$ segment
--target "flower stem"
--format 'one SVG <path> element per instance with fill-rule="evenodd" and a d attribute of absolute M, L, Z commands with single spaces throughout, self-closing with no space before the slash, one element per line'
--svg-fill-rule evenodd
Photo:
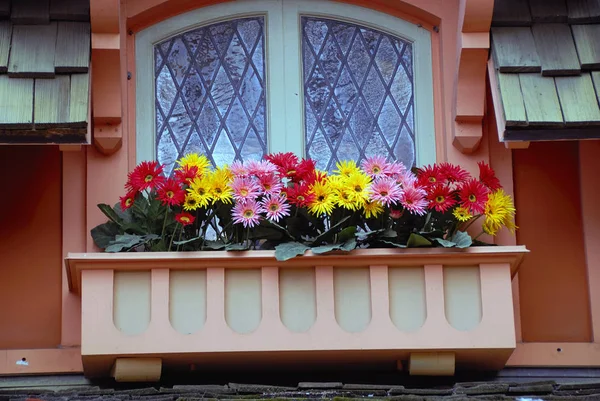
<path fill-rule="evenodd" d="M 481 213 L 470 220 L 467 225 L 463 228 L 463 231 L 465 231 L 477 220 L 483 215 Z"/>
<path fill-rule="evenodd" d="M 182 226 L 179 236 L 178 242 L 181 242 L 182 236 L 184 230 L 183 226 Z M 179 251 L 181 244 L 179 244 L 177 246 L 177 250 L 175 251 Z"/>
<path fill-rule="evenodd" d="M 173 243 L 174 238 L 178 227 L 179 227 L 180 224 L 177 224 L 171 237 L 171 238 L 168 250 L 169 252 L 171 251 L 171 247 Z M 181 231 L 183 231 L 183 227 L 182 225 Z M 180 236 L 181 238 L 181 234 L 180 232 Z"/>
<path fill-rule="evenodd" d="M 165 232 L 167 220 L 169 209 L 168 205 L 165 210 L 165 215 L 163 223 L 162 231 L 161 236 L 161 240 L 165 241 L 164 240 Z"/>

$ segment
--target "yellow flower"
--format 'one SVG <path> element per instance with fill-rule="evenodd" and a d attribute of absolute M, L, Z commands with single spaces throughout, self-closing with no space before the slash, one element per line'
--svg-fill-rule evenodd
<path fill-rule="evenodd" d="M 336 164 L 337 170 L 334 171 L 343 177 L 347 177 L 353 174 L 353 173 L 357 173 L 360 172 L 360 171 L 355 162 L 356 161 L 350 160 L 346 160 L 339 162 Z"/>
<path fill-rule="evenodd" d="M 311 187 L 309 192 L 314 195 L 314 200 L 309 204 L 309 208 L 310 212 L 316 215 L 320 215 L 325 214 L 330 215 L 334 208 L 334 197 L 332 192 L 325 183 L 315 182 Z"/>
<path fill-rule="evenodd" d="M 453 212 L 454 217 L 459 221 L 461 222 L 465 222 L 471 219 L 473 216 L 470 212 L 468 208 L 462 206 L 458 206 L 460 207 L 455 208 Z"/>
<path fill-rule="evenodd" d="M 210 194 L 212 198 L 213 203 L 220 201 L 226 204 L 232 204 L 233 192 L 229 184 L 228 172 L 222 169 L 218 169 L 208 175 L 208 180 L 210 187 Z"/>
<path fill-rule="evenodd" d="M 369 200 L 370 190 L 371 178 L 362 172 L 358 171 L 359 172 L 352 173 L 345 181 L 345 186 L 348 191 L 350 195 L 350 199 L 355 202 L 358 207 L 362 207 L 365 202 Z"/>
<path fill-rule="evenodd" d="M 200 207 L 198 199 L 198 195 L 192 192 L 188 192 L 186 195 L 185 200 L 183 205 L 183 209 L 187 211 L 193 211 L 199 208 Z"/>
<path fill-rule="evenodd" d="M 196 195 L 197 201 L 200 207 L 207 207 L 212 200 L 211 189 L 210 176 L 205 176 L 203 177 L 194 179 L 191 184 L 190 187 L 187 191 Z"/>
<path fill-rule="evenodd" d="M 194 166 L 198 168 L 198 173 L 202 175 L 206 173 L 210 165 L 208 158 L 204 155 L 200 155 L 196 153 L 189 153 L 177 161 L 178 165 L 182 167 L 188 166 L 190 167 Z"/>
<path fill-rule="evenodd" d="M 366 201 L 363 206 L 364 212 L 364 214 L 366 218 L 371 218 L 371 217 L 375 218 L 379 216 L 384 210 L 383 206 L 381 203 L 374 201 L 375 202 Z"/>
<path fill-rule="evenodd" d="M 335 200 L 338 206 L 343 207 L 346 209 L 353 211 L 357 209 L 356 203 L 351 197 L 350 191 L 342 187 L 338 187 L 333 191 L 335 196 Z"/>
<path fill-rule="evenodd" d="M 494 235 L 505 225 L 512 233 L 516 228 L 514 223 L 515 209 L 512 198 L 501 189 L 489 195 L 488 200 L 486 203 L 484 212 L 485 218 L 482 228 L 487 234 Z"/>

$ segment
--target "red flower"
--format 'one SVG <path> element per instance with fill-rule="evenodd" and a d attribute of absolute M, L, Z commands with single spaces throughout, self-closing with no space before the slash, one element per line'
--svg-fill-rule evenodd
<path fill-rule="evenodd" d="M 298 157 L 291 152 L 285 153 L 268 154 L 264 158 L 277 166 L 279 172 L 282 176 L 290 178 L 296 174 L 298 165 Z"/>
<path fill-rule="evenodd" d="M 296 182 L 304 180 L 308 180 L 312 178 L 314 179 L 316 163 L 313 159 L 302 159 L 297 167 L 295 176 L 290 178 Z"/>
<path fill-rule="evenodd" d="M 430 188 L 427 197 L 428 202 L 429 200 L 429 207 L 439 212 L 446 212 L 450 208 L 457 203 L 453 196 L 452 190 L 446 185 L 437 184 Z"/>
<path fill-rule="evenodd" d="M 132 206 L 133 206 L 137 192 L 135 191 L 131 191 L 126 194 L 126 195 L 119 198 L 120 200 L 120 206 L 122 210 L 124 210 L 128 209 Z"/>
<path fill-rule="evenodd" d="M 192 224 L 194 222 L 195 218 L 193 215 L 187 212 L 181 212 L 175 216 L 176 221 L 185 226 Z"/>
<path fill-rule="evenodd" d="M 465 170 L 459 166 L 446 162 L 440 164 L 440 173 L 444 179 L 448 182 L 464 182 L 470 178 L 470 174 Z"/>
<path fill-rule="evenodd" d="M 307 174 L 305 178 L 303 179 L 303 183 L 304 183 L 310 186 L 316 182 L 324 183 L 324 182 L 327 177 L 327 173 L 325 172 L 320 171 L 316 170 L 312 170 L 311 172 Z"/>
<path fill-rule="evenodd" d="M 297 206 L 298 207 L 305 207 L 312 202 L 314 195 L 309 193 L 309 185 L 305 183 L 300 184 L 295 184 L 292 186 L 287 188 L 283 191 L 286 195 L 289 203 Z"/>
<path fill-rule="evenodd" d="M 185 165 L 175 171 L 174 178 L 180 183 L 185 185 L 189 185 L 195 178 L 199 176 L 199 171 L 197 166 Z"/>
<path fill-rule="evenodd" d="M 419 169 L 417 173 L 418 185 L 425 187 L 430 187 L 436 185 L 444 180 L 444 176 L 443 176 L 439 166 L 437 165 L 432 166 L 428 165 L 424 167 Z"/>
<path fill-rule="evenodd" d="M 158 164 L 155 160 L 151 162 L 145 161 L 139 164 L 128 176 L 128 181 L 125 187 L 129 190 L 140 191 L 147 189 L 154 189 L 164 182 L 165 178 L 161 175 L 163 172 L 163 166 Z"/>
<path fill-rule="evenodd" d="M 186 193 L 181 187 L 179 182 L 173 179 L 168 179 L 165 183 L 160 186 L 157 192 L 158 199 L 161 200 L 163 205 L 168 205 L 172 206 L 176 205 L 180 205 L 184 202 Z"/>
<path fill-rule="evenodd" d="M 482 161 L 478 162 L 479 170 L 479 179 L 485 186 L 489 188 L 492 192 L 502 188 L 499 180 L 496 176 L 494 171 L 489 165 Z"/>
<path fill-rule="evenodd" d="M 465 207 L 473 214 L 482 214 L 485 210 L 485 205 L 488 199 L 489 189 L 482 183 L 475 179 L 471 179 L 462 185 L 459 191 L 460 204 Z"/>

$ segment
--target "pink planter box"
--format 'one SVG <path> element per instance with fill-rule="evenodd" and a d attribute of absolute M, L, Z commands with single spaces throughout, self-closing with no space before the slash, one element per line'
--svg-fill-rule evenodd
<path fill-rule="evenodd" d="M 455 368 L 501 369 L 515 348 L 515 333 L 512 298 L 511 279 L 527 249 L 523 247 L 476 247 L 465 249 L 366 249 L 338 255 L 307 255 L 283 262 L 276 261 L 272 251 L 171 253 L 69 254 L 66 263 L 71 291 L 82 295 L 82 356 L 86 376 L 106 376 L 112 373 L 119 380 L 159 379 L 161 366 L 183 368 L 221 365 L 327 363 L 408 361 L 411 374 L 453 374 Z"/>

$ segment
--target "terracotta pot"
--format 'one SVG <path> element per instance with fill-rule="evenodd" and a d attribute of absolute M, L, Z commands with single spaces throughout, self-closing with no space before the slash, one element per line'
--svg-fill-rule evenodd
<path fill-rule="evenodd" d="M 184 366 L 258 364 L 345 363 L 350 362 L 391 363 L 399 362 L 413 374 L 453 374 L 456 366 L 483 369 L 501 369 L 515 348 L 515 339 L 511 279 L 527 250 L 523 247 L 499 247 L 461 249 L 363 249 L 340 255 L 315 255 L 311 253 L 283 262 L 276 261 L 273 251 L 157 253 L 103 253 L 69 254 L 66 263 L 71 291 L 82 295 L 82 355 L 85 375 L 92 376 L 116 375 L 118 380 L 159 379 L 161 365 Z"/>

